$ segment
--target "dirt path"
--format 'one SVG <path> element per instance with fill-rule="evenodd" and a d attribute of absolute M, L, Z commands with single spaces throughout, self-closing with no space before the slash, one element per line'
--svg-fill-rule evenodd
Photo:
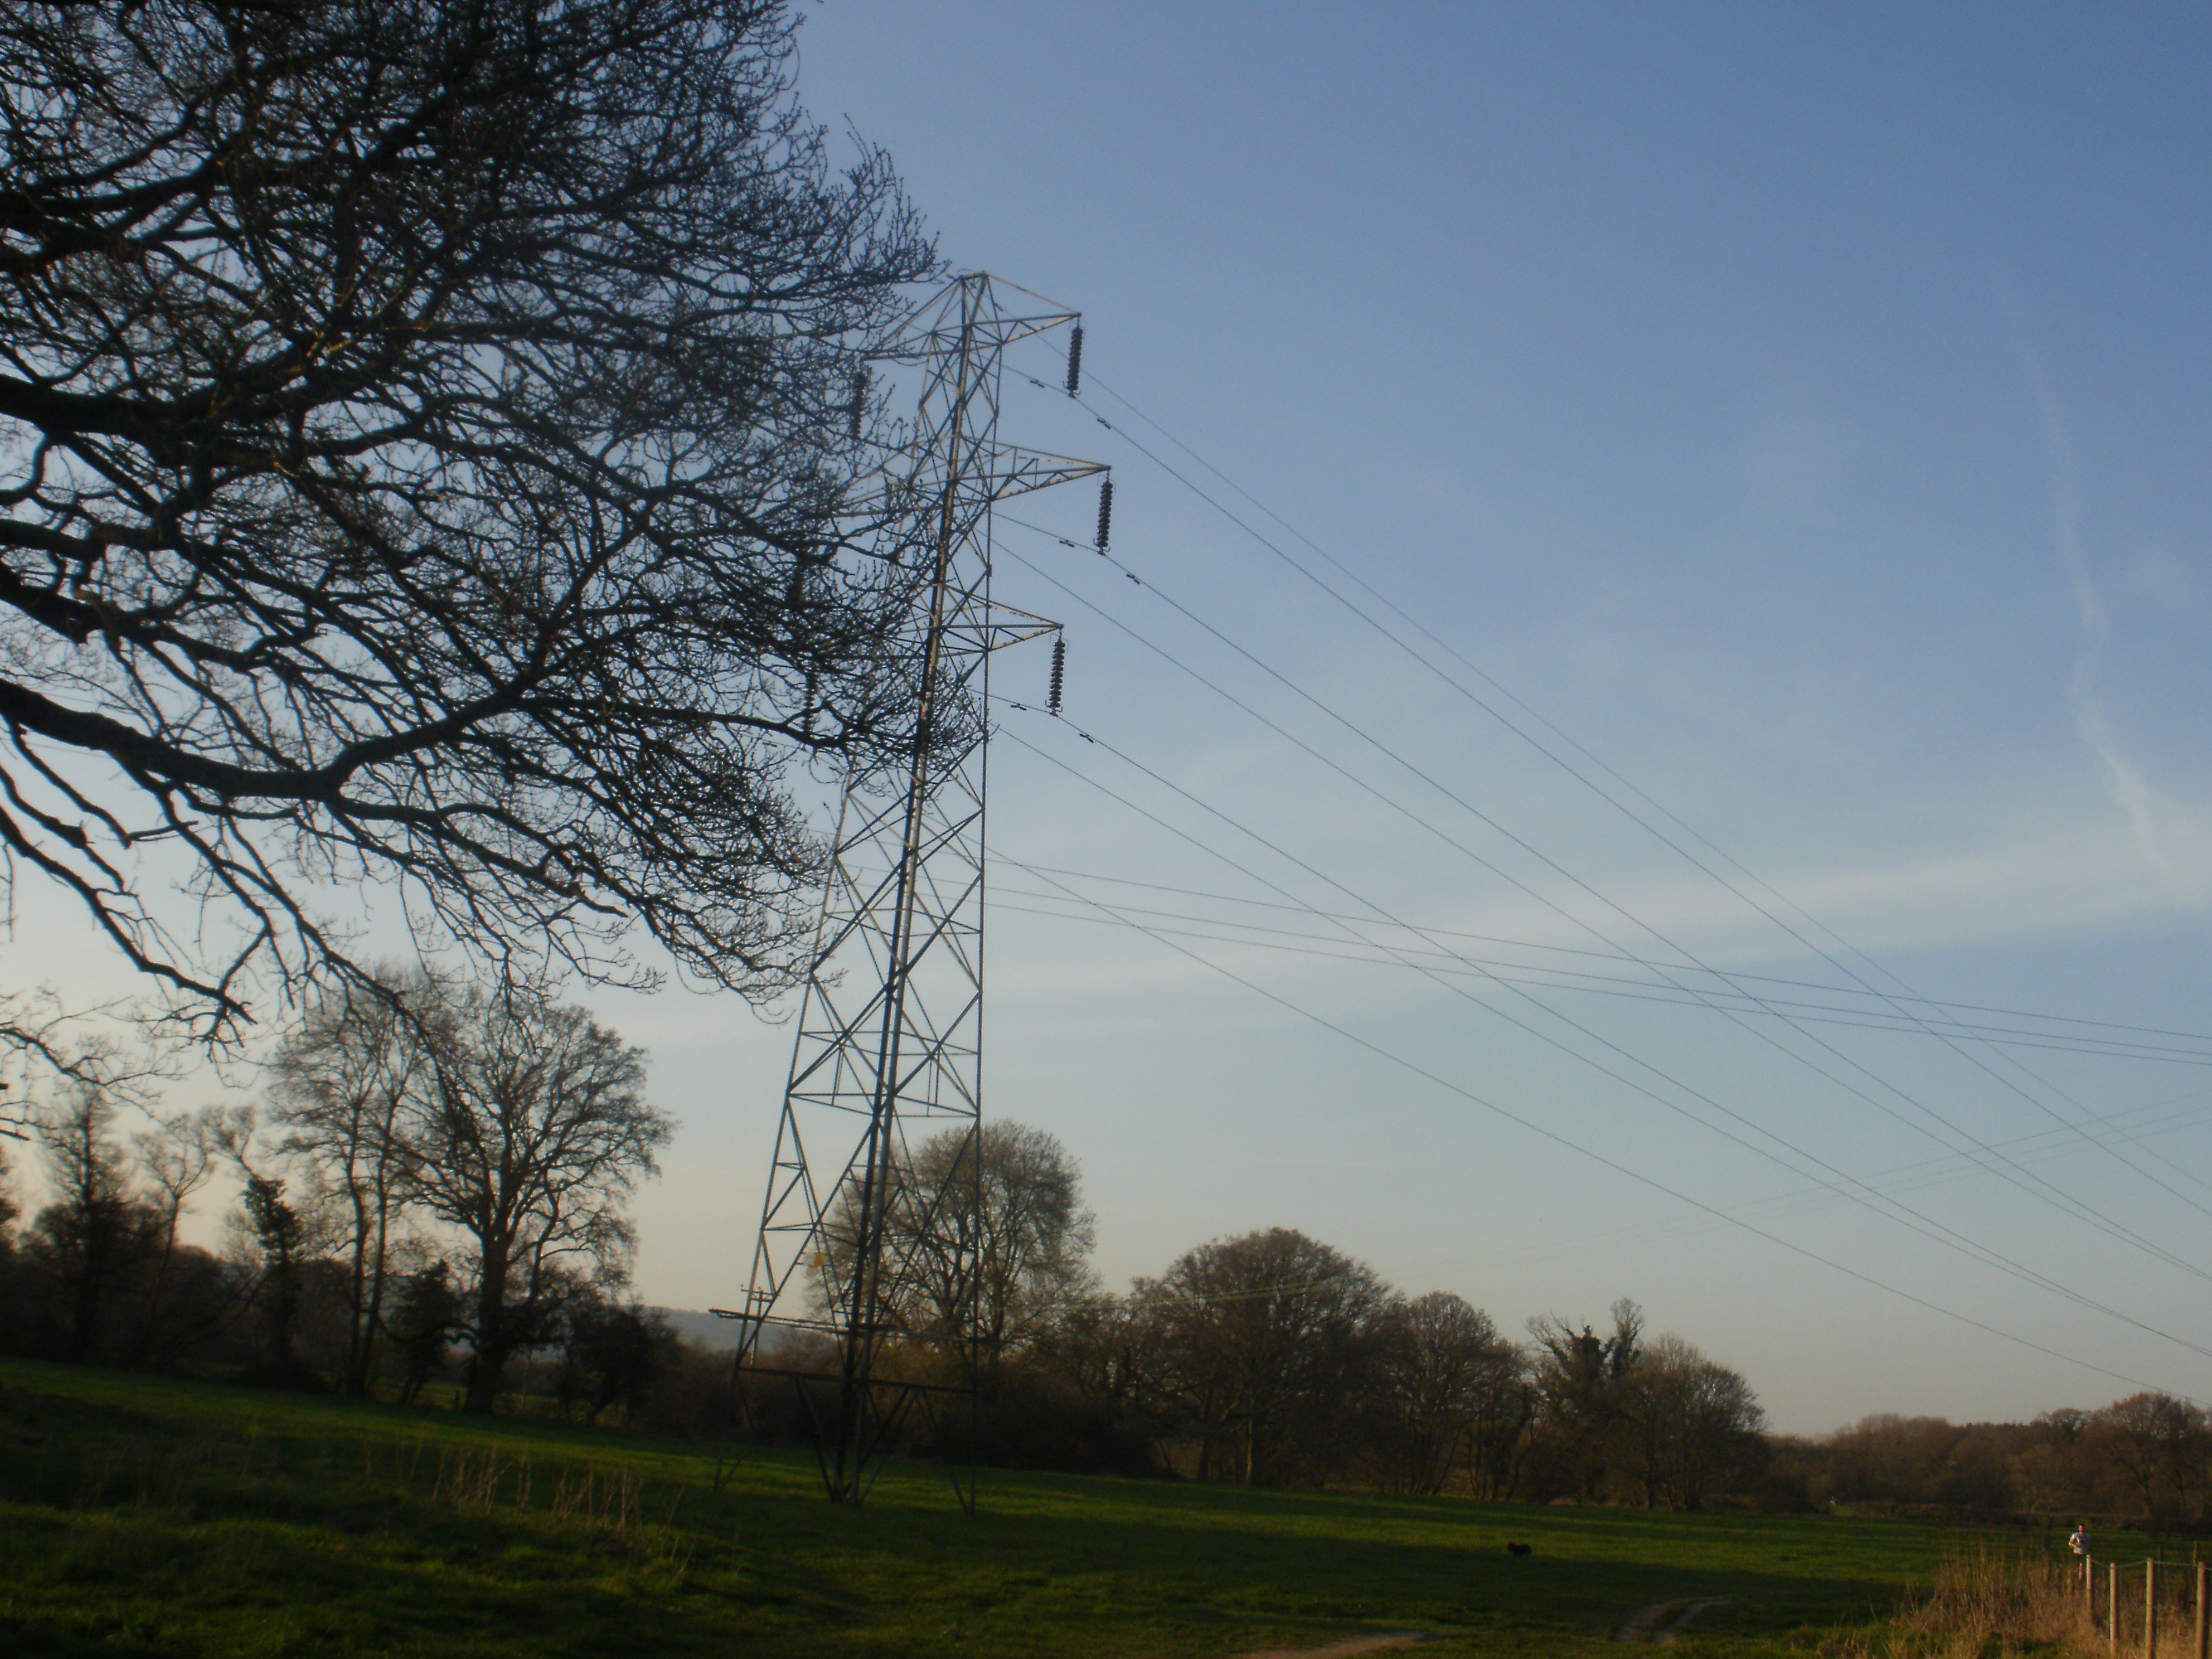
<path fill-rule="evenodd" d="M 1727 1596 L 1680 1598 L 1652 1604 L 1630 1613 L 1613 1631 L 1613 1641 L 1631 1644 L 1671 1645 L 1686 1626 L 1699 1613 L 1711 1607 L 1729 1605 L 1733 1598 Z M 1412 1647 L 1431 1640 L 1431 1632 L 1401 1632 L 1351 1637 L 1315 1646 L 1254 1650 L 1235 1656 L 1233 1659 L 1357 1659 L 1360 1656 Z"/>
<path fill-rule="evenodd" d="M 1651 1604 L 1632 1613 L 1613 1631 L 1613 1638 L 1616 1642 L 1658 1645 L 1671 1644 L 1681 1630 L 1698 1613 L 1710 1607 L 1727 1605 L 1732 1598 L 1723 1596 L 1690 1598 Z"/>
<path fill-rule="evenodd" d="M 1413 1646 L 1431 1639 L 1426 1632 L 1404 1632 L 1348 1638 L 1319 1646 L 1266 1650 L 1235 1656 L 1235 1659 L 1354 1659 L 1358 1656 Z"/>

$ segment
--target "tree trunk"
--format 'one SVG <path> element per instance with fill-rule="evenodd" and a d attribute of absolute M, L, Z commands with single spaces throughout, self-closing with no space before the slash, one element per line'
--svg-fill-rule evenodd
<path fill-rule="evenodd" d="M 369 1230 L 368 1212 L 355 1171 L 348 1168 L 347 1182 L 353 1213 L 353 1247 L 349 1287 L 349 1335 L 343 1390 L 349 1396 L 360 1397 L 366 1395 L 368 1328 L 366 1290 Z"/>
<path fill-rule="evenodd" d="M 469 1369 L 464 1408 L 468 1413 L 488 1414 L 492 1411 L 508 1353 L 505 1301 L 507 1265 L 503 1253 L 486 1252 L 477 1292 L 475 1352 Z"/>
<path fill-rule="evenodd" d="M 98 1220 L 88 1218 L 80 1256 L 80 1274 L 73 1302 L 72 1325 L 69 1356 L 73 1362 L 82 1363 L 88 1358 L 96 1334 L 101 1286 L 100 1281 L 104 1267 L 94 1238 Z"/>
<path fill-rule="evenodd" d="M 362 1324 L 362 1337 L 357 1372 L 349 1381 L 349 1392 L 358 1397 L 368 1397 L 374 1377 L 377 1338 L 381 1328 L 381 1307 L 386 1286 L 391 1200 L 384 1182 L 380 1179 L 376 1217 L 376 1243 L 370 1263 L 368 1287 Z"/>

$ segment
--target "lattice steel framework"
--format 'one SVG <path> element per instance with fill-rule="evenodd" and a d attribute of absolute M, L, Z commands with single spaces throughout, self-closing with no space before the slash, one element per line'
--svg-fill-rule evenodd
<path fill-rule="evenodd" d="M 912 763 L 900 776 L 848 785 L 843 795 L 813 965 L 804 995 L 770 1177 L 741 1320 L 739 1364 L 759 1367 L 769 1328 L 809 1328 L 835 1336 L 842 1353 L 835 1413 L 815 1418 L 823 1477 L 833 1500 L 858 1503 L 872 1483 L 884 1439 L 916 1403 L 934 1418 L 946 1396 L 973 1397 L 981 1351 L 976 1283 L 984 996 L 984 842 L 990 657 L 1000 647 L 1053 631 L 1056 625 L 992 601 L 991 514 L 997 501 L 1105 470 L 1097 465 L 1006 446 L 998 440 L 1002 353 L 1016 341 L 1077 321 L 1077 315 L 980 273 L 957 278 L 919 309 L 878 356 L 921 376 L 914 437 L 885 469 L 885 486 L 933 562 L 933 574 L 889 672 L 914 676 L 921 721 Z M 917 1172 L 912 1153 L 921 1142 L 949 1128 L 963 1136 L 963 1155 Z M 888 1342 L 910 1346 L 896 1382 L 877 1371 Z M 973 1504 L 973 1486 L 956 1475 L 963 1503 Z"/>

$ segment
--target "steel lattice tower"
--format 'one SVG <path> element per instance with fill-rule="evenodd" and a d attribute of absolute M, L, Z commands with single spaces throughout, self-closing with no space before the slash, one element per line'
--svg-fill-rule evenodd
<path fill-rule="evenodd" d="M 991 514 L 998 501 L 1103 471 L 1101 465 L 1009 447 L 998 440 L 1002 353 L 1016 341 L 1077 321 L 1077 315 L 980 274 L 960 276 L 918 309 L 873 360 L 906 366 L 922 383 L 912 439 L 884 470 L 890 501 L 910 518 L 906 538 L 934 563 L 913 619 L 885 672 L 911 676 L 920 722 L 910 764 L 894 776 L 848 782 L 841 803 L 831 869 L 792 1063 L 740 1326 L 738 1364 L 757 1366 L 769 1325 L 827 1332 L 842 1349 L 836 1416 L 815 1418 L 823 1474 L 833 1500 L 858 1503 L 872 1482 L 883 1440 L 918 1400 L 933 1417 L 939 1397 L 974 1393 L 981 1352 L 975 1270 L 979 1229 L 984 970 L 984 839 L 990 657 L 999 647 L 1054 630 L 1056 625 L 992 601 Z M 884 1381 L 876 1364 L 890 1341 L 914 1341 L 940 1358 L 935 1379 Z M 935 1191 L 921 1190 L 913 1146 L 949 1128 L 965 1137 Z"/>

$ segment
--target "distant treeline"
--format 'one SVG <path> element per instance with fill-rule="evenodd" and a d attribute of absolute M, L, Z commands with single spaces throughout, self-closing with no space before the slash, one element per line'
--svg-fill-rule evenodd
<path fill-rule="evenodd" d="M 278 1055 L 268 1130 L 240 1116 L 169 1119 L 125 1139 L 96 1090 L 67 1093 L 38 1120 L 48 1199 L 24 1216 L 0 1181 L 0 1351 L 566 1418 L 718 1438 L 805 1439 L 838 1359 L 824 1339 L 787 1334 L 752 1372 L 690 1341 L 626 1293 L 620 1199 L 666 1128 L 635 1096 L 635 1055 L 573 1009 L 416 984 L 439 1018 L 410 1024 L 378 1003 L 333 1007 Z M 908 1416 L 899 1449 L 1011 1464 L 1271 1486 L 1346 1486 L 1523 1501 L 1792 1510 L 1838 1504 L 1988 1518 L 2015 1514 L 2197 1524 L 2212 1494 L 2212 1431 L 2199 1407 L 2156 1394 L 2004 1425 L 1878 1416 L 1823 1438 L 1770 1436 L 1749 1382 L 1675 1335 L 1649 1336 L 1637 1304 L 1620 1299 L 1601 1324 L 1540 1316 L 1518 1341 L 1455 1294 L 1402 1295 L 1366 1266 L 1294 1230 L 1274 1228 L 1197 1245 L 1118 1296 L 1097 1287 L 1075 1164 L 1054 1137 L 1002 1122 L 917 1150 L 915 1179 L 935 1191 L 951 1159 L 981 1156 L 986 1220 L 979 1270 L 942 1288 L 896 1314 L 903 1328 L 988 1332 L 975 1409 Z M 465 1182 L 456 1143 L 502 1127 L 512 1167 L 539 1127 L 576 1109 L 520 1087 L 501 1059 L 550 1048 L 599 1062 L 622 1088 L 596 1091 L 587 1121 L 630 1133 L 596 1164 L 593 1225 L 581 1229 L 523 1182 L 508 1194 L 515 1225 L 470 1221 L 465 1200 L 499 1196 L 495 1158 Z M 180 1240 L 186 1204 L 228 1161 L 244 1187 L 219 1251 Z M 952 1382 L 941 1342 L 891 1346 L 878 1370 L 892 1380 Z"/>
<path fill-rule="evenodd" d="M 467 1409 L 489 1412 L 508 1390 L 510 1368 L 556 1354 L 561 1406 L 593 1416 L 640 1392 L 673 1351 L 625 1294 L 634 1237 L 625 1206 L 673 1126 L 643 1098 L 644 1054 L 538 983 L 471 984 L 418 972 L 332 991 L 273 1053 L 265 1073 L 266 1118 L 250 1108 L 161 1117 L 89 1076 L 71 1077 L 28 1115 L 24 1133 L 45 1164 L 46 1201 L 23 1218 L 0 1157 L 0 1349 L 64 1360 L 184 1370 L 410 1401 L 434 1384 L 455 1384 Z M 180 1227 L 195 1199 L 227 1176 L 241 1192 L 220 1251 L 186 1243 Z"/>
<path fill-rule="evenodd" d="M 1942 1419 L 1876 1414 L 1826 1437 L 1777 1438 L 1771 1443 L 1772 1468 L 1814 1504 L 1893 1508 L 1900 1512 L 1972 1516 L 2056 1516 L 2191 1529 L 2205 1527 L 2212 1490 L 2212 1426 L 2202 1407 L 2163 1394 L 2145 1391 L 2093 1411 L 2058 1408 L 2024 1423 L 1953 1424 Z"/>

